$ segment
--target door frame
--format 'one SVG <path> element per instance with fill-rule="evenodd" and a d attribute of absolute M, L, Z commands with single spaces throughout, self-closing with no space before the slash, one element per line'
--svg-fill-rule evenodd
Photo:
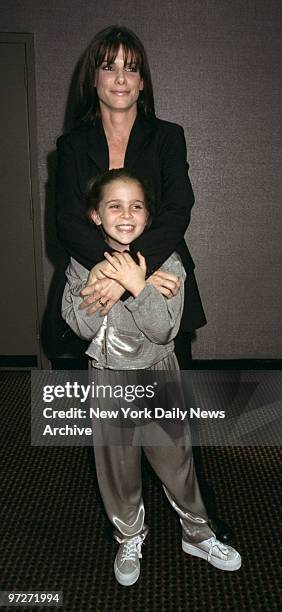
<path fill-rule="evenodd" d="M 27 96 L 27 105 L 29 161 L 30 177 L 30 208 L 32 220 L 32 224 L 34 255 L 34 264 L 36 295 L 37 329 L 37 368 L 41 368 L 50 369 L 50 363 L 43 350 L 40 335 L 43 316 L 46 305 L 43 278 L 42 234 L 40 196 L 39 187 L 37 142 L 37 116 L 36 93 L 35 68 L 34 33 L 18 33 L 0 32 L 0 43 L 6 43 L 20 44 L 24 45 L 25 51 L 25 81 Z M 18 368 L 9 368 L 10 369 L 20 369 Z"/>

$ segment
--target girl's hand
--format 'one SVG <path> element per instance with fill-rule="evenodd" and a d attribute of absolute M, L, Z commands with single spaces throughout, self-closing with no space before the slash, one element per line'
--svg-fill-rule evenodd
<path fill-rule="evenodd" d="M 110 266 L 107 260 L 103 260 L 94 266 L 93 267 L 89 272 L 87 282 L 84 288 L 81 292 L 82 297 L 83 296 L 89 296 L 94 292 L 93 289 L 93 285 L 98 281 L 96 280 L 101 280 L 105 278 L 104 271 L 108 269 L 109 271 L 110 267 Z"/>
<path fill-rule="evenodd" d="M 112 255 L 106 252 L 104 254 L 106 259 L 111 265 L 111 271 L 105 271 L 105 276 L 116 281 L 131 293 L 136 298 L 146 285 L 145 281 L 146 271 L 146 263 L 145 259 L 140 252 L 137 253 L 139 265 L 135 263 L 129 253 L 123 252 L 117 252 Z"/>
<path fill-rule="evenodd" d="M 151 284 L 162 294 L 166 297 L 170 298 L 176 295 L 179 290 L 181 285 L 180 280 L 177 276 L 172 273 L 167 272 L 163 270 L 158 270 L 152 274 L 146 281 Z"/>

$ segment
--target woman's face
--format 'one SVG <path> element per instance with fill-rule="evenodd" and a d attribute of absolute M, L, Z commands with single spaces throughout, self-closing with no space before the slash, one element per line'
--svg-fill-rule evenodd
<path fill-rule="evenodd" d="M 143 80 L 141 79 L 139 71 L 135 63 L 128 58 L 126 66 L 124 63 L 124 54 L 122 46 L 120 46 L 117 56 L 112 64 L 108 64 L 106 59 L 96 71 L 95 82 L 96 87 L 101 109 L 106 108 L 112 111 L 124 112 L 134 107 L 137 109 L 137 101 L 139 96 L 139 92 L 143 89 Z"/>
<path fill-rule="evenodd" d="M 126 179 L 117 179 L 104 186 L 103 190 L 102 199 L 99 203 L 98 211 L 93 211 L 91 216 L 96 225 L 102 225 L 104 231 L 107 237 L 107 241 L 110 246 L 118 251 L 122 251 L 128 248 L 132 241 L 142 234 L 147 224 L 148 214 L 145 204 L 143 190 L 137 181 Z"/>

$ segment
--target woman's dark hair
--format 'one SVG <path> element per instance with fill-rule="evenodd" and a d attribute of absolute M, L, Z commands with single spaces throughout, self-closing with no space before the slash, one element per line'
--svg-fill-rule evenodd
<path fill-rule="evenodd" d="M 89 221 L 93 223 L 91 216 L 93 210 L 98 211 L 99 207 L 99 204 L 103 197 L 103 190 L 105 186 L 117 180 L 133 181 L 139 184 L 143 192 L 145 208 L 148 213 L 146 228 L 150 226 L 154 212 L 153 207 L 153 202 L 151 194 L 146 182 L 134 173 L 129 171 L 124 168 L 112 169 L 91 179 L 88 184 L 86 194 L 86 215 Z"/>
<path fill-rule="evenodd" d="M 149 65 L 145 49 L 142 43 L 135 33 L 123 26 L 113 25 L 97 33 L 84 53 L 79 66 L 78 89 L 78 102 L 76 112 L 76 122 L 79 123 L 95 119 L 95 117 L 100 116 L 100 107 L 96 89 L 94 85 L 96 68 L 99 68 L 105 59 L 110 63 L 114 62 L 121 45 L 124 52 L 124 59 L 125 63 L 129 60 L 137 65 L 144 85 L 137 102 L 138 112 L 147 115 L 155 116 L 154 101 L 153 90 Z"/>

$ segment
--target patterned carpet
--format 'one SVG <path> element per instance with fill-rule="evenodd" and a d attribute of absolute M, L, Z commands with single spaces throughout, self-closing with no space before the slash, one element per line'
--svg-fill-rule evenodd
<path fill-rule="evenodd" d="M 185 555 L 181 550 L 181 537 L 178 519 L 166 500 L 159 483 L 148 465 L 144 462 L 144 496 L 150 532 L 142 549 L 141 576 L 138 582 L 130 588 L 121 587 L 114 579 L 113 564 L 118 544 L 112 539 L 108 522 L 105 517 L 95 477 L 95 468 L 91 449 L 75 447 L 55 448 L 30 447 L 30 376 L 28 372 L 1 372 L 1 528 L 1 590 L 61 590 L 64 595 L 63 611 L 73 612 L 180 611 L 272 611 L 280 609 L 278 596 L 280 559 L 278 478 L 280 473 L 281 453 L 277 447 L 261 448 L 206 448 L 202 451 L 207 479 L 213 483 L 221 516 L 232 524 L 235 536 L 234 543 L 242 555 L 243 565 L 239 572 L 223 572 L 214 568 L 204 561 Z M 18 610 L 22 608 L 8 607 L 2 610 Z"/>

